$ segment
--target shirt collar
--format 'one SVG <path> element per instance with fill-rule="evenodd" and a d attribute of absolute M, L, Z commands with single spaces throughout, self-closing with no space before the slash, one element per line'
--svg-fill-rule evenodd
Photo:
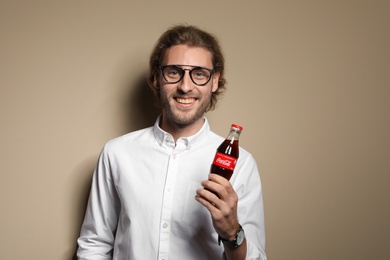
<path fill-rule="evenodd" d="M 206 117 L 204 117 L 204 123 L 201 129 L 195 134 L 191 136 L 187 137 L 182 137 L 177 140 L 177 144 L 184 144 L 187 150 L 191 149 L 191 148 L 202 140 L 205 140 L 210 131 L 210 127 L 208 121 Z M 167 145 L 175 145 L 174 140 L 171 134 L 167 132 L 160 128 L 159 124 L 161 119 L 161 114 L 157 119 L 153 127 L 153 131 L 156 139 L 160 146 Z"/>

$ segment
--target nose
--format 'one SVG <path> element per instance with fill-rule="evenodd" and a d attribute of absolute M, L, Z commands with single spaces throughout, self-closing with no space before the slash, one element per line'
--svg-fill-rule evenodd
<path fill-rule="evenodd" d="M 194 87 L 194 85 L 190 77 L 189 70 L 184 70 L 184 75 L 181 81 L 180 81 L 178 85 L 178 89 L 185 93 L 190 92 Z"/>

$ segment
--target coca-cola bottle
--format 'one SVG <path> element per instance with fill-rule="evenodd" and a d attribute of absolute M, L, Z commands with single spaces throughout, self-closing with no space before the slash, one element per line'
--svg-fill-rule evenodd
<path fill-rule="evenodd" d="M 225 139 L 217 149 L 210 171 L 212 173 L 218 174 L 224 177 L 229 180 L 230 180 L 239 157 L 239 138 L 240 134 L 243 129 L 244 128 L 236 124 L 232 124 L 230 130 L 228 137 Z"/>

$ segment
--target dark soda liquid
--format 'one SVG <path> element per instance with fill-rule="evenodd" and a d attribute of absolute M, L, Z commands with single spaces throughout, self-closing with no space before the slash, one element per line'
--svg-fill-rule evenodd
<path fill-rule="evenodd" d="M 234 141 L 226 139 L 218 148 L 217 151 L 218 152 L 237 158 L 239 157 L 239 145 L 238 140 L 234 140 Z M 233 173 L 233 170 L 230 170 L 214 164 L 212 164 L 210 170 L 211 173 L 214 173 L 224 177 L 229 181 Z"/>
<path fill-rule="evenodd" d="M 214 164 L 212 164 L 211 167 L 210 172 L 213 173 L 217 174 L 221 176 L 222 176 L 228 180 L 230 180 L 231 177 L 233 173 L 233 170 L 229 170 L 221 167 Z"/>

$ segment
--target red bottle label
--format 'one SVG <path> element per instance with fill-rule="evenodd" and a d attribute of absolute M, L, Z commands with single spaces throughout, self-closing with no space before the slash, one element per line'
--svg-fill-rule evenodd
<path fill-rule="evenodd" d="M 237 160 L 237 158 L 231 156 L 218 152 L 217 151 L 213 163 L 218 166 L 225 168 L 229 170 L 234 170 Z"/>

